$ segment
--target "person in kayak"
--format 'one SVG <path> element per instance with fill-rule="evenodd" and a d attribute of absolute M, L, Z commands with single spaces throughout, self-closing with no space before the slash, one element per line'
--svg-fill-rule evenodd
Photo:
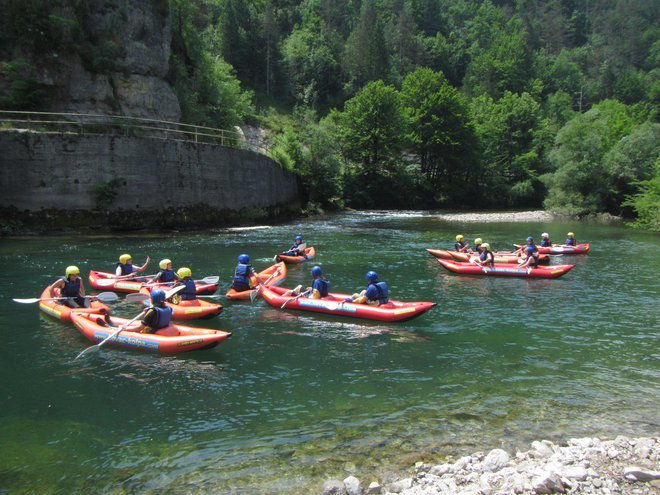
<path fill-rule="evenodd" d="M 301 293 L 306 294 L 308 298 L 318 299 L 329 295 L 330 282 L 323 274 L 322 269 L 318 266 L 314 266 L 311 270 L 311 274 L 313 278 L 312 285 L 311 287 L 307 287 L 306 291 Z M 287 295 L 299 296 L 302 290 L 302 285 L 299 285 L 291 291 Z"/>
<path fill-rule="evenodd" d="M 294 242 L 287 252 L 282 253 L 288 256 L 305 256 L 306 243 L 303 241 L 303 237 L 300 235 L 295 235 Z"/>
<path fill-rule="evenodd" d="M 55 293 L 55 289 L 60 288 L 58 302 L 71 308 L 90 307 L 89 298 L 85 298 L 85 289 L 80 274 L 79 267 L 71 265 L 66 268 L 65 273 L 65 277 L 61 277 L 49 286 L 49 291 L 50 297 L 54 298 L 58 297 Z"/>
<path fill-rule="evenodd" d="M 480 238 L 476 238 L 474 241 L 475 246 L 474 251 L 474 253 L 480 256 L 483 251 L 482 244 L 483 246 L 483 240 Z"/>
<path fill-rule="evenodd" d="M 238 257 L 238 262 L 232 280 L 231 288 L 238 292 L 241 292 L 249 290 L 253 288 L 251 276 L 258 277 L 257 273 L 250 263 L 250 257 L 246 254 L 240 254 Z"/>
<path fill-rule="evenodd" d="M 565 241 L 565 245 L 570 246 L 576 246 L 577 244 L 575 237 L 573 232 L 568 232 L 567 237 Z"/>
<path fill-rule="evenodd" d="M 494 259 L 494 253 L 492 252 L 488 243 L 481 243 L 481 252 L 479 256 L 478 263 L 483 266 L 488 266 L 493 267 L 495 262 Z"/>
<path fill-rule="evenodd" d="M 514 253 L 515 254 L 519 257 L 526 255 L 526 250 L 528 246 L 532 245 L 537 249 L 534 242 L 534 238 L 530 236 L 528 236 L 526 240 L 526 245 L 523 245 L 518 248 Z"/>
<path fill-rule="evenodd" d="M 177 298 L 181 300 L 197 300 L 196 290 L 196 286 L 195 282 L 192 278 L 192 273 L 190 268 L 186 267 L 181 267 L 177 272 L 179 279 L 179 283 L 176 285 L 184 285 L 185 289 L 181 292 L 174 296 L 173 301 Z"/>
<path fill-rule="evenodd" d="M 525 253 L 526 257 L 519 266 L 522 268 L 538 268 L 539 260 L 539 254 L 537 246 L 533 242 L 525 247 Z"/>
<path fill-rule="evenodd" d="M 150 257 L 147 255 L 145 263 L 139 267 L 133 266 L 131 254 L 122 254 L 119 258 L 119 262 L 116 266 L 115 274 L 118 277 L 129 278 L 134 276 L 138 273 L 144 272 L 146 268 L 150 261 Z"/>
<path fill-rule="evenodd" d="M 158 288 L 152 290 L 150 294 L 151 300 L 151 307 L 146 310 L 145 314 L 137 328 L 130 330 L 139 333 L 154 333 L 158 330 L 167 327 L 170 323 L 173 312 L 173 309 L 165 304 L 166 294 L 162 289 Z"/>
<path fill-rule="evenodd" d="M 552 247 L 552 242 L 549 237 L 549 234 L 544 232 L 543 234 L 542 232 L 542 241 L 541 239 L 540 246 L 543 247 Z"/>
<path fill-rule="evenodd" d="M 169 259 L 164 259 L 159 262 L 159 266 L 160 270 L 153 279 L 152 283 L 153 282 L 157 282 L 164 283 L 174 282 L 179 280 L 179 276 L 175 273 L 172 267 L 172 261 Z"/>
<path fill-rule="evenodd" d="M 455 237 L 456 241 L 454 247 L 455 251 L 460 252 L 469 252 L 468 247 L 469 249 L 469 244 L 467 244 L 463 242 L 464 236 L 460 234 L 459 234 Z"/>
<path fill-rule="evenodd" d="M 369 284 L 366 289 L 349 297 L 344 300 L 346 302 L 351 302 L 359 304 L 380 305 L 386 304 L 390 301 L 388 297 L 389 293 L 387 284 L 384 282 L 379 282 L 378 275 L 375 271 L 368 271 L 365 276 L 365 277 Z"/>

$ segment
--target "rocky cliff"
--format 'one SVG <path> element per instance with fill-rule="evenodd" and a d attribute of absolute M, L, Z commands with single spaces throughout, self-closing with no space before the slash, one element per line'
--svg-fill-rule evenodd
<path fill-rule="evenodd" d="M 171 34 L 171 19 L 167 0 L 87 0 L 83 2 L 70 0 L 62 2 L 41 2 L 41 11 L 31 12 L 27 6 L 20 10 L 6 13 L 15 18 L 15 23 L 1 26 L 15 31 L 14 36 L 6 30 L 0 44 L 0 57 L 3 63 L 12 63 L 26 72 L 25 66 L 31 68 L 29 78 L 45 96 L 37 110 L 48 111 L 110 114 L 175 121 L 179 121 L 181 113 L 177 96 L 165 79 L 169 69 Z M 11 76 L 7 70 L 0 72 L 0 89 L 8 88 L 12 83 Z M 23 25 L 33 32 L 30 39 L 20 36 Z"/>

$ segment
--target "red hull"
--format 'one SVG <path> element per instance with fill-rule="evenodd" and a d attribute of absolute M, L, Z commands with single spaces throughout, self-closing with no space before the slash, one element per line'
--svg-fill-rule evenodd
<path fill-rule="evenodd" d="M 493 267 L 483 267 L 474 263 L 465 263 L 438 259 L 437 261 L 445 268 L 450 271 L 458 274 L 488 276 L 501 276 L 551 279 L 560 277 L 572 269 L 574 265 L 563 265 L 541 266 L 534 268 L 522 268 L 508 264 L 497 264 Z"/>
<path fill-rule="evenodd" d="M 551 254 L 556 255 L 561 254 L 565 255 L 582 254 L 587 254 L 590 250 L 590 244 L 585 243 L 574 246 L 558 245 L 554 245 L 551 247 L 542 247 L 537 245 L 538 250 L 540 254 Z M 517 248 L 523 247 L 522 245 L 515 244 L 513 245 Z"/>
<path fill-rule="evenodd" d="M 437 304 L 432 302 L 403 302 L 390 300 L 386 305 L 375 306 L 345 302 L 343 300 L 351 295 L 347 294 L 330 293 L 328 297 L 317 299 L 302 297 L 294 299 L 290 296 L 282 295 L 290 290 L 282 287 L 269 287 L 262 287 L 262 295 L 268 304 L 279 309 L 288 300 L 285 309 L 293 309 L 342 316 L 346 316 L 386 322 L 406 321 L 417 317 L 433 308 Z"/>

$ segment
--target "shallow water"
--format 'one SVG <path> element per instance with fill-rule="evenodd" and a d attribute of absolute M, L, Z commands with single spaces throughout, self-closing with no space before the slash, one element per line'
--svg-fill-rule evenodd
<path fill-rule="evenodd" d="M 433 461 L 495 447 L 526 448 L 531 440 L 542 438 L 558 441 L 574 436 L 655 435 L 659 433 L 660 388 L 658 236 L 617 226 L 576 222 L 508 223 L 464 223 L 421 212 L 370 212 L 336 215 L 270 227 L 221 230 L 190 234 L 2 239 L 0 253 L 6 276 L 0 294 L 2 334 L 0 416 L 0 493 L 131 493 L 319 493 L 324 480 L 355 475 L 367 483 L 373 479 L 386 480 L 389 472 L 408 469 L 417 460 Z M 39 313 L 37 306 L 12 303 L 12 297 L 35 297 L 70 264 L 77 264 L 85 275 L 89 269 L 110 270 L 119 254 L 130 251 L 139 265 L 148 253 L 153 260 L 148 273 L 155 273 L 160 258 L 172 258 L 175 267 L 190 266 L 196 278 L 219 274 L 226 291 L 238 253 L 249 253 L 257 270 L 272 264 L 272 255 L 287 248 L 299 231 L 317 250 L 317 259 L 337 292 L 351 292 L 364 286 L 364 272 L 373 268 L 388 282 L 393 299 L 438 301 L 431 312 L 409 322 L 387 324 L 275 309 L 259 299 L 254 303 L 222 301 L 226 308 L 219 317 L 195 324 L 234 332 L 232 338 L 214 349 L 173 356 L 160 356 L 107 348 L 75 362 L 73 358 L 89 344 L 74 328 Z M 589 255 L 553 258 L 553 263 L 575 263 L 573 271 L 556 280 L 465 277 L 446 272 L 424 249 L 450 247 L 457 232 L 471 240 L 479 236 L 499 250 L 547 230 L 558 242 L 569 229 L 593 246 Z M 309 283 L 311 263 L 290 267 L 286 287 Z M 117 315 L 134 316 L 140 306 L 116 303 L 113 310 Z"/>

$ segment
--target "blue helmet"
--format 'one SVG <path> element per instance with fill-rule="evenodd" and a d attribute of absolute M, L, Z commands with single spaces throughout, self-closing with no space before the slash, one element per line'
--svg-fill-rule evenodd
<path fill-rule="evenodd" d="M 378 280 L 378 274 L 374 271 L 368 271 L 366 274 L 366 280 L 370 282 L 374 282 Z"/>
<path fill-rule="evenodd" d="M 314 266 L 311 270 L 311 275 L 314 277 L 318 277 L 322 275 L 322 271 L 320 267 L 318 266 Z"/>
<path fill-rule="evenodd" d="M 532 242 L 534 241 L 533 237 L 530 236 L 526 238 L 527 242 Z"/>
<path fill-rule="evenodd" d="M 152 302 L 155 303 L 159 304 L 164 302 L 166 297 L 165 293 L 162 289 L 158 288 L 157 288 L 152 290 L 150 294 Z"/>
<path fill-rule="evenodd" d="M 301 241 L 301 243 L 303 239 L 301 235 L 296 235 L 294 241 Z"/>
<path fill-rule="evenodd" d="M 245 254 L 240 254 L 238 257 L 239 264 L 240 263 L 245 264 L 249 264 L 250 260 L 250 259 L 249 255 Z"/>

